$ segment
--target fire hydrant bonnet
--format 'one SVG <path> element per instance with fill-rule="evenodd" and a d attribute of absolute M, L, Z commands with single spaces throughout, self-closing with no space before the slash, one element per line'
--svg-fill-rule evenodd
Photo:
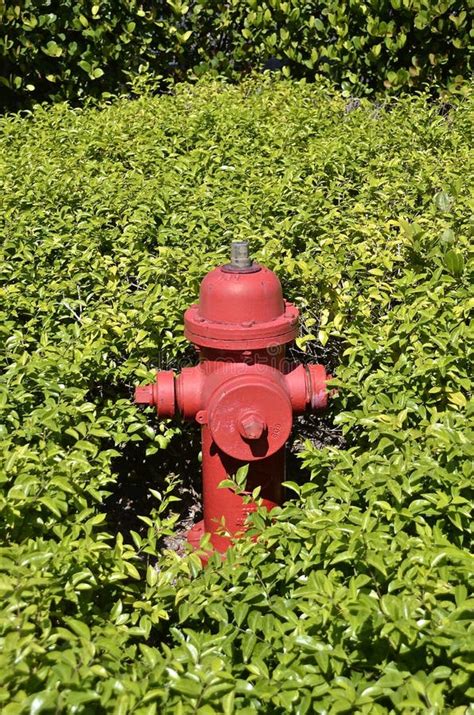
<path fill-rule="evenodd" d="M 271 270 L 253 263 L 259 270 L 249 272 L 231 271 L 224 266 L 214 269 L 203 279 L 200 290 L 199 303 L 191 306 L 185 313 L 184 320 L 186 337 L 195 344 L 205 347 L 221 347 L 224 340 L 226 349 L 240 350 L 267 347 L 270 341 L 280 344 L 291 342 L 296 338 L 298 329 L 298 310 L 283 299 L 282 288 L 278 278 Z"/>

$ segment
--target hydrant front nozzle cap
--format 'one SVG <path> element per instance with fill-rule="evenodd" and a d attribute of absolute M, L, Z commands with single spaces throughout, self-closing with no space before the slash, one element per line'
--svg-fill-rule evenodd
<path fill-rule="evenodd" d="M 150 405 L 154 403 L 153 392 L 153 385 L 136 386 L 134 399 L 135 403 L 140 404 Z"/>

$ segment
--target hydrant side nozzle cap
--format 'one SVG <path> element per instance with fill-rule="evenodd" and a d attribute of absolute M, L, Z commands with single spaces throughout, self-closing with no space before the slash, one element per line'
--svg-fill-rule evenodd
<path fill-rule="evenodd" d="M 142 386 L 138 386 L 135 390 L 135 404 L 155 405 L 159 417 L 167 418 L 175 416 L 176 408 L 175 379 L 173 371 L 158 370 L 155 383 Z"/>
<path fill-rule="evenodd" d="M 322 364 L 311 364 L 307 366 L 310 378 L 310 392 L 311 398 L 310 403 L 312 411 L 313 410 L 327 409 L 328 404 L 329 393 L 326 384 L 329 378 L 325 368 Z"/>
<path fill-rule="evenodd" d="M 154 400 L 153 391 L 153 384 L 148 385 L 136 387 L 134 397 L 134 402 L 137 404 L 142 404 L 149 405 L 153 404 Z"/>

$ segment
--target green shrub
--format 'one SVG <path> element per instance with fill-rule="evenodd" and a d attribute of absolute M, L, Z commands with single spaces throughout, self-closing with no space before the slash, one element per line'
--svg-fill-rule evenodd
<path fill-rule="evenodd" d="M 472 418 L 469 329 L 472 207 L 473 96 L 448 106 L 416 97 L 381 104 L 347 101 L 325 85 L 247 82 L 234 88 L 211 84 L 180 86 L 174 96 L 118 102 L 101 110 L 71 110 L 62 105 L 1 119 L 2 275 L 1 493 L 0 703 L 3 713 L 271 713 L 472 713 L 472 558 L 469 554 L 472 484 Z M 296 434 L 311 433 L 300 457 L 309 474 L 295 468 L 288 476 L 291 500 L 269 520 L 263 511 L 254 517 L 258 542 L 242 541 L 223 564 L 213 560 L 205 571 L 194 553 L 182 558 L 163 544 L 180 529 L 177 496 L 189 480 L 189 463 L 177 454 L 189 434 L 176 422 L 160 424 L 132 404 L 132 386 L 151 377 L 161 355 L 171 366 L 187 355 L 181 316 L 207 270 L 227 257 L 229 237 L 248 239 L 257 258 L 279 272 L 287 297 L 300 305 L 306 326 L 302 347 L 337 364 L 331 418 L 344 437 L 323 442 L 321 422 L 295 426 Z M 153 465 L 157 472 L 150 507 L 143 503 L 141 529 L 127 527 L 128 500 L 119 503 L 124 523 L 112 521 L 110 506 L 118 487 L 120 458 L 134 450 L 138 479 Z"/>
<path fill-rule="evenodd" d="M 345 94 L 359 96 L 383 89 L 397 92 L 402 89 L 423 87 L 427 83 L 438 83 L 455 92 L 472 71 L 473 24 L 470 0 L 375 0 L 369 4 L 355 0 L 324 0 L 318 3 L 295 0 L 233 0 L 229 2 L 202 0 L 187 4 L 179 0 L 157 3 L 103 0 L 84 3 L 77 0 L 38 3 L 31 0 L 8 2 L 0 0 L 0 17 L 4 30 L 0 38 L 1 76 L 8 106 L 19 106 L 47 98 L 78 100 L 126 91 L 127 82 L 132 85 L 151 75 L 155 86 L 162 86 L 166 79 L 183 79 L 209 72 L 233 78 L 268 67 L 280 67 L 285 75 L 314 80 L 315 75 L 324 75 L 341 85 Z"/>
<path fill-rule="evenodd" d="M 206 39 L 201 41 L 199 51 L 203 59 L 196 72 L 214 69 L 229 73 L 268 66 L 281 66 L 285 75 L 313 80 L 315 75 L 325 75 L 341 86 L 346 96 L 370 94 L 374 89 L 395 91 L 437 83 L 455 90 L 462 80 L 471 76 L 474 29 L 471 2 L 466 0 L 374 0 L 369 3 L 358 0 L 323 0 L 317 3 L 298 0 L 236 0 L 230 3 L 220 3 L 220 13 L 215 13 L 215 2 L 204 0 L 198 4 L 200 17 L 207 16 L 211 24 L 205 37 L 223 38 L 221 47 L 208 50 Z"/>
<path fill-rule="evenodd" d="M 162 80 L 162 75 L 177 74 L 177 69 L 182 63 L 190 35 L 187 29 L 181 27 L 183 10 L 180 2 L 166 4 L 160 10 L 160 4 L 127 1 L 100 0 L 85 3 L 77 0 L 38 3 L 33 0 L 23 0 L 19 3 L 0 1 L 0 20 L 4 28 L 0 42 L 1 71 L 0 81 L 7 90 L 6 105 L 24 104 L 29 100 L 56 99 L 79 100 L 89 96 L 99 97 L 125 89 L 127 78 L 139 76 L 151 68 Z"/>

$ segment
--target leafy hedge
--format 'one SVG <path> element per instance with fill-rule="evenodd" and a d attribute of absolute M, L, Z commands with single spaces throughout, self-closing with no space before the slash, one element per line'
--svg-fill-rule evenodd
<path fill-rule="evenodd" d="M 373 0 L 369 3 L 359 0 L 322 0 L 318 3 L 302 0 L 236 0 L 221 4 L 221 14 L 213 11 L 214 2 L 205 2 L 207 13 L 214 18 L 211 32 L 204 37 L 221 37 L 224 43 L 219 49 L 209 52 L 206 39 L 200 41 L 203 68 L 215 67 L 224 72 L 259 67 L 281 67 L 285 75 L 313 80 L 316 74 L 322 74 L 341 85 L 346 96 L 370 94 L 374 89 L 398 91 L 403 88 L 422 87 L 427 83 L 439 83 L 455 90 L 465 78 L 472 76 L 472 57 L 474 34 L 471 0 Z"/>
<path fill-rule="evenodd" d="M 178 62 L 182 56 L 190 33 L 178 29 L 181 17 L 179 2 L 175 11 L 168 3 L 162 14 L 158 4 L 145 5 L 134 0 L 119 2 L 108 0 L 86 3 L 76 0 L 51 3 L 25 0 L 19 3 L 0 1 L 0 20 L 4 29 L 0 42 L 1 71 L 0 81 L 7 90 L 6 101 L 8 106 L 21 105 L 31 99 L 68 99 L 73 101 L 89 96 L 106 96 L 124 88 L 128 79 L 151 68 L 160 75 Z"/>
<path fill-rule="evenodd" d="M 2 713 L 226 713 L 472 713 L 472 558 L 469 554 L 472 494 L 472 404 L 470 398 L 469 285 L 473 156 L 474 105 L 472 95 L 449 107 L 418 97 L 378 104 L 349 102 L 326 86 L 249 82 L 233 87 L 210 84 L 180 86 L 174 96 L 118 102 L 102 110 L 72 110 L 62 105 L 0 120 L 3 257 L 1 315 L 2 344 L 0 519 L 0 699 Z M 323 438 L 329 423 L 301 422 L 295 434 L 310 432 L 299 463 L 288 475 L 291 500 L 269 520 L 263 511 L 255 516 L 255 530 L 265 527 L 256 543 L 242 541 L 223 564 L 213 561 L 204 572 L 195 553 L 182 557 L 168 547 L 180 527 L 180 490 L 190 482 L 190 465 L 182 450 L 191 433 L 175 422 L 159 424 L 131 403 L 133 385 L 150 377 L 160 358 L 174 366 L 187 356 L 181 312 L 195 298 L 201 276 L 226 256 L 229 237 L 250 239 L 254 254 L 281 275 L 286 295 L 300 305 L 306 322 L 300 348 L 338 363 L 331 420 L 344 437 Z M 156 471 L 149 502 L 141 503 L 141 527 L 130 528 L 130 500 L 151 469 Z"/>
<path fill-rule="evenodd" d="M 474 32 L 471 0 L 377 0 L 367 3 L 356 0 L 324 0 L 318 3 L 295 0 L 234 0 L 230 2 L 169 0 L 165 3 L 150 3 L 131 0 L 116 2 L 109 0 L 46 2 L 0 0 L 0 20 L 4 29 L 0 38 L 1 78 L 9 107 L 45 98 L 78 100 L 88 96 L 102 96 L 123 91 L 128 83 L 134 85 L 150 75 L 157 86 L 166 79 L 182 79 L 212 72 L 235 78 L 254 70 L 281 68 L 285 74 L 314 80 L 315 74 L 325 75 L 341 85 L 346 95 L 363 95 L 378 89 L 399 90 L 435 82 L 454 90 L 471 75 Z"/>

